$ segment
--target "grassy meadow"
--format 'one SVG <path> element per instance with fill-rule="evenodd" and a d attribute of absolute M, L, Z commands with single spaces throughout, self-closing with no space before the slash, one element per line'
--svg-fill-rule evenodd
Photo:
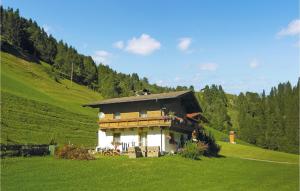
<path fill-rule="evenodd" d="M 220 144 L 222 149 L 221 150 L 220 154 L 224 156 L 228 156 L 237 158 L 248 159 L 253 159 L 271 161 L 282 163 L 299 164 L 299 155 L 275 151 L 264 149 L 254 146 L 239 144 L 232 144 L 225 142 L 218 142 L 218 144 Z"/>
<path fill-rule="evenodd" d="M 229 136 L 209 127 L 205 128 L 215 136 L 222 148 L 220 153 L 223 157 L 215 158 L 208 158 L 204 157 L 196 161 L 176 156 L 166 156 L 158 158 L 149 158 L 129 159 L 125 156 L 117 157 L 102 157 L 92 161 L 79 161 L 56 159 L 52 157 L 11 158 L 1 159 L 1 190 L 145 190 L 251 190 L 256 191 L 263 190 L 278 191 L 285 190 L 289 191 L 298 190 L 299 186 L 299 156 L 297 155 L 267 150 L 256 147 L 240 140 L 234 145 L 223 142 Z M 2 103 L 1 112 L 2 117 L 1 126 L 1 143 L 48 143 L 53 138 L 60 144 L 71 142 L 79 145 L 92 146 L 96 145 L 97 111 L 93 109 L 81 107 L 82 104 L 102 99 L 102 95 L 74 82 L 72 87 L 69 80 L 62 80 L 58 83 L 54 79 L 50 66 L 42 62 L 38 64 L 24 60 L 9 54 L 1 52 L 1 99 Z M 232 109 L 232 115 L 237 116 Z"/>
<path fill-rule="evenodd" d="M 149 158 L 129 159 L 125 157 L 105 157 L 90 161 L 80 161 L 57 159 L 50 157 L 14 158 L 9 158 L 2 160 L 1 169 L 2 189 L 5 190 L 224 190 L 283 191 L 294 191 L 298 190 L 299 184 L 298 164 L 284 164 L 269 162 L 247 160 L 239 158 L 227 156 L 216 158 L 209 158 L 203 157 L 197 161 L 183 158 L 179 156 L 168 156 L 157 158 Z M 287 155 L 286 160 L 295 162 L 297 156 Z M 277 155 L 270 154 L 267 158 L 270 160 L 276 160 Z M 228 152 L 231 148 L 226 148 L 226 144 L 224 154 Z M 242 148 L 238 147 L 234 152 Z M 254 151 L 251 155 L 255 155 Z"/>
<path fill-rule="evenodd" d="M 96 142 L 97 121 L 97 111 L 93 109 L 80 107 L 82 104 L 102 99 L 100 94 L 91 90 L 86 87 L 73 83 L 72 86 L 69 80 L 61 80 L 60 83 L 56 82 L 53 77 L 53 73 L 49 65 L 43 62 L 39 63 L 29 62 L 7 53 L 1 52 L 1 84 L 2 106 L 1 111 L 2 115 L 1 128 L 1 143 L 49 143 L 50 139 L 54 138 L 58 143 L 62 144 L 70 142 L 76 144 L 90 146 L 94 146 Z"/>

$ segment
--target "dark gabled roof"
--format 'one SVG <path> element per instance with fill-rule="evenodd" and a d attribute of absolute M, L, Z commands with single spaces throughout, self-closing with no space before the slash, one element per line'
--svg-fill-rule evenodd
<path fill-rule="evenodd" d="M 184 95 L 194 93 L 191 91 L 177 91 L 175 92 L 163 93 L 157 94 L 143 95 L 139 96 L 135 96 L 116 98 L 108 99 L 93 103 L 82 105 L 84 106 L 95 107 L 103 105 L 118 103 L 135 102 L 141 101 L 156 100 L 169 99 L 178 98 L 184 96 Z"/>

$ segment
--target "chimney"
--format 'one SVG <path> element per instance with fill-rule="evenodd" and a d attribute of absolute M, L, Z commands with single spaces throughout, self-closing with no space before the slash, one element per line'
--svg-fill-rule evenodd
<path fill-rule="evenodd" d="M 230 131 L 229 136 L 229 142 L 232 144 L 236 144 L 235 139 L 234 141 L 235 137 L 235 132 L 234 131 Z"/>

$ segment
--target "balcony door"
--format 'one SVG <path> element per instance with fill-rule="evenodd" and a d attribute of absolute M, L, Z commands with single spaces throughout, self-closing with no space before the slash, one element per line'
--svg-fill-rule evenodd
<path fill-rule="evenodd" d="M 147 133 L 145 132 L 141 133 L 139 133 L 139 146 L 147 146 Z"/>

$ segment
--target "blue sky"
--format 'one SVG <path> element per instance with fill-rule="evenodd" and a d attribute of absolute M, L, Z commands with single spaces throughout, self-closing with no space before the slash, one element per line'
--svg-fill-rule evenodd
<path fill-rule="evenodd" d="M 21 15 L 27 18 L 31 18 L 57 39 L 61 39 L 73 46 L 81 53 L 92 56 L 97 62 L 101 62 L 120 72 L 129 73 L 137 72 L 140 77 L 147 77 L 150 82 L 165 86 L 192 85 L 198 90 L 209 84 L 221 84 L 227 92 L 237 94 L 242 91 L 253 91 L 260 92 L 264 89 L 268 91 L 280 82 L 290 81 L 295 84 L 299 76 L 299 50 L 300 45 L 299 36 L 300 32 L 299 5 L 297 0 L 204 0 L 186 1 L 166 0 L 162 1 L 154 0 L 104 1 L 54 0 L 48 1 L 28 0 L 24 1 L 16 0 L 5 1 L 1 2 L 6 7 L 19 8 Z"/>

